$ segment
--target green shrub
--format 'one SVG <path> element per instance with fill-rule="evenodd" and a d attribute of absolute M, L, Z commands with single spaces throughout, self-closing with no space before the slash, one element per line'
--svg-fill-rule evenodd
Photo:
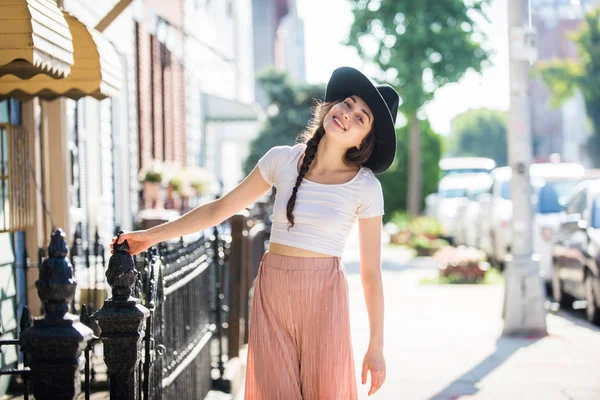
<path fill-rule="evenodd" d="M 410 229 L 413 233 L 418 235 L 421 234 L 429 236 L 430 238 L 439 237 L 442 231 L 439 223 L 436 219 L 432 217 L 421 216 L 413 219 L 410 223 Z"/>
<path fill-rule="evenodd" d="M 413 236 L 409 243 L 410 243 L 410 247 L 411 247 L 418 250 L 419 249 L 431 249 L 431 240 L 426 237 L 427 236 L 421 235 L 416 235 L 414 236 Z"/>
<path fill-rule="evenodd" d="M 151 171 L 147 171 L 144 176 L 143 182 L 155 183 L 159 183 L 162 182 L 162 174 L 161 172 Z"/>
<path fill-rule="evenodd" d="M 431 247 L 436 250 L 442 249 L 442 248 L 450 246 L 449 242 L 443 239 L 439 238 L 438 238 L 431 241 Z"/>
<path fill-rule="evenodd" d="M 398 228 L 399 231 L 408 231 L 410 227 L 410 218 L 408 214 L 404 212 L 399 212 L 397 211 L 392 214 L 391 218 L 391 222 L 395 224 Z"/>
<path fill-rule="evenodd" d="M 180 193 L 182 189 L 182 179 L 178 177 L 173 177 L 169 182 L 170 185 L 172 186 L 173 192 L 178 193 Z"/>

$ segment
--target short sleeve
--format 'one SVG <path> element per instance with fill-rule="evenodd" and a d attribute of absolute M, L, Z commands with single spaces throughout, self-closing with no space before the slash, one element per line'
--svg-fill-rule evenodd
<path fill-rule="evenodd" d="M 264 180 L 270 185 L 274 185 L 276 180 L 276 173 L 286 160 L 289 157 L 291 148 L 290 146 L 276 146 L 268 150 L 258 162 L 258 168 Z"/>
<path fill-rule="evenodd" d="M 378 179 L 371 173 L 361 192 L 361 197 L 358 208 L 357 213 L 359 219 L 371 218 L 384 215 L 384 204 L 382 188 Z"/>

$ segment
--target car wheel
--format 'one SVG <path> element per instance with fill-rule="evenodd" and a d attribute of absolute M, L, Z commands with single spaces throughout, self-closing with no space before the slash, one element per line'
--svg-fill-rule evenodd
<path fill-rule="evenodd" d="M 587 273 L 585 280 L 585 298 L 587 302 L 586 311 L 586 316 L 589 322 L 600 325 L 600 306 L 596 302 L 595 292 L 593 282 L 594 278 L 591 273 Z"/>
<path fill-rule="evenodd" d="M 552 291 L 553 297 L 555 302 L 559 303 L 560 307 L 564 309 L 571 309 L 573 305 L 573 297 L 563 291 L 562 284 L 559 277 L 557 269 L 553 267 L 554 271 L 552 277 Z"/>

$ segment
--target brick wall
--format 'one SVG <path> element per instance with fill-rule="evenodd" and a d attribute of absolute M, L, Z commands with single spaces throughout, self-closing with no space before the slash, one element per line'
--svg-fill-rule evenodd
<path fill-rule="evenodd" d="M 137 31 L 138 41 L 138 86 L 140 158 L 140 168 L 144 168 L 153 159 L 162 161 L 178 163 L 182 165 L 186 165 L 185 85 L 183 64 L 161 43 L 144 29 L 143 23 L 139 23 Z"/>
<path fill-rule="evenodd" d="M 161 63 L 161 47 L 160 43 L 155 36 L 151 36 L 151 52 L 152 56 L 151 60 L 152 72 L 152 82 L 151 86 L 152 100 L 153 144 L 152 154 L 155 160 L 164 160 L 163 142 L 164 138 L 163 131 L 163 119 L 164 115 L 163 102 L 163 90 L 162 83 L 163 69 Z"/>
<path fill-rule="evenodd" d="M 186 118 L 185 95 L 185 87 L 184 68 L 182 63 L 178 60 L 174 59 L 172 64 L 174 80 L 173 92 L 172 96 L 173 102 L 173 134 L 174 160 L 186 166 L 187 162 L 186 134 L 194 134 L 194 132 L 186 132 Z"/>
<path fill-rule="evenodd" d="M 165 136 L 164 140 L 165 152 L 165 160 L 171 162 L 175 161 L 174 154 L 174 134 L 175 134 L 173 101 L 174 97 L 174 73 L 172 65 L 170 61 L 170 54 L 167 49 L 163 47 L 164 53 L 169 58 L 165 58 L 167 62 L 164 68 L 164 88 L 163 92 L 164 112 L 164 128 Z"/>
<path fill-rule="evenodd" d="M 152 72 L 151 60 L 152 60 L 150 36 L 145 28 L 143 23 L 136 24 L 137 50 L 137 65 L 138 109 L 139 153 L 138 158 L 139 168 L 143 169 L 148 167 L 153 157 L 152 150 L 152 95 L 150 91 L 152 80 L 151 74 Z"/>
<path fill-rule="evenodd" d="M 145 7 L 149 7 L 158 15 L 166 20 L 172 25 L 181 28 L 183 24 L 183 1 L 179 0 L 174 1 L 172 0 L 168 1 L 162 0 L 144 0 L 143 2 Z"/>

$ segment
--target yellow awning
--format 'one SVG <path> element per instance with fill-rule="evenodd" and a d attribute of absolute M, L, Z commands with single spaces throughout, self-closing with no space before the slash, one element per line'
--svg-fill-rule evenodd
<path fill-rule="evenodd" d="M 118 55 L 112 44 L 105 39 L 102 34 L 88 27 L 65 11 L 64 15 L 73 37 L 74 61 L 71 71 L 68 77 L 61 79 L 54 79 L 44 75 L 39 75 L 23 80 L 10 75 L 0 77 L 0 97 L 10 96 L 25 100 L 35 96 L 50 100 L 62 96 L 77 99 L 88 95 L 100 100 L 117 95 L 120 89 L 121 75 L 121 66 Z"/>
<path fill-rule="evenodd" d="M 0 76 L 7 74 L 14 74 L 21 78 L 27 78 L 42 73 L 58 78 L 62 78 L 69 75 L 73 60 L 73 49 L 71 32 L 63 14 L 53 0 L 0 0 Z"/>

